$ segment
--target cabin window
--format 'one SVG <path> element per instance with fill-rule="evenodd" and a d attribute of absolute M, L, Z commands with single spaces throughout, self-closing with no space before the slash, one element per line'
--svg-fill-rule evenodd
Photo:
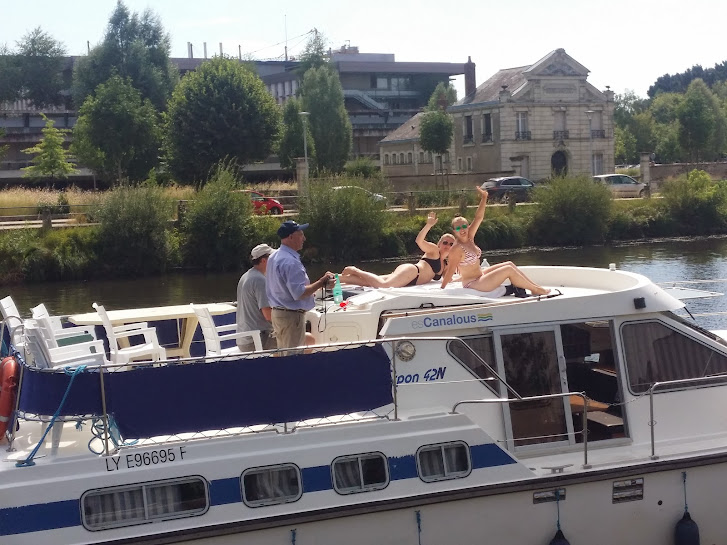
<path fill-rule="evenodd" d="M 497 393 L 496 380 L 495 375 L 491 373 L 482 360 L 495 369 L 496 365 L 494 353 L 493 340 L 491 336 L 478 336 L 476 337 L 464 337 L 459 341 L 449 341 L 447 347 L 449 353 L 494 392 Z M 466 347 L 468 346 L 473 350 L 471 351 Z M 476 356 L 471 352 L 475 351 Z"/>
<path fill-rule="evenodd" d="M 621 328 L 631 391 L 635 393 L 647 392 L 653 383 L 658 382 L 704 377 L 727 372 L 727 357 L 707 346 L 659 322 L 626 323 Z M 681 388 L 689 386 L 689 384 L 682 384 L 674 387 Z"/>
<path fill-rule="evenodd" d="M 279 465 L 248 470 L 243 473 L 243 502 L 250 507 L 256 507 L 297 501 L 302 494 L 301 490 L 299 469 L 293 465 Z"/>
<path fill-rule="evenodd" d="M 385 488 L 388 484 L 387 460 L 382 453 L 368 453 L 355 456 L 348 456 L 335 459 L 332 465 L 334 485 L 334 489 L 341 494 L 347 494 L 377 490 Z"/>
<path fill-rule="evenodd" d="M 419 476 L 424 482 L 430 482 L 465 477 L 470 473 L 471 469 L 468 446 L 461 442 L 424 446 L 417 451 L 417 461 Z"/>
<path fill-rule="evenodd" d="M 199 477 L 170 481 L 162 481 L 90 491 L 84 494 L 81 501 L 83 525 L 89 530 L 94 531 L 146 523 L 154 521 L 193 516 L 206 512 L 209 505 L 209 498 L 206 481 Z"/>

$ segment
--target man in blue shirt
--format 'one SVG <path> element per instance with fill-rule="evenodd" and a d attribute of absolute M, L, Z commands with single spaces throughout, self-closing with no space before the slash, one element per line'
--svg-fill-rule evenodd
<path fill-rule="evenodd" d="M 314 295 L 316 291 L 335 281 L 334 273 L 327 272 L 315 282 L 311 283 L 298 253 L 302 248 L 306 239 L 303 232 L 310 224 L 299 224 L 292 220 L 286 220 L 276 232 L 281 239 L 281 247 L 268 258 L 266 291 L 271 308 L 272 324 L 275 332 L 278 348 L 291 348 L 305 345 L 305 312 L 314 308 Z"/>

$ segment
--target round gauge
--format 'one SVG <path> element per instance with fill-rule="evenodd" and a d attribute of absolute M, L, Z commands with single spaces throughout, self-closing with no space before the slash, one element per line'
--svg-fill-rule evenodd
<path fill-rule="evenodd" d="M 396 346 L 395 351 L 398 358 L 403 361 L 407 362 L 413 359 L 416 353 L 416 349 L 413 343 L 409 341 L 400 341 Z"/>

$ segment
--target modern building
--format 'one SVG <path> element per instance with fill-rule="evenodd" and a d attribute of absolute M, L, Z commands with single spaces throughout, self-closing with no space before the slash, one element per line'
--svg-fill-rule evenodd
<path fill-rule="evenodd" d="M 614 170 L 614 128 L 613 121 L 614 93 L 608 89 L 601 92 L 587 81 L 589 70 L 569 56 L 563 49 L 557 49 L 531 65 L 500 70 L 476 88 L 473 70 L 465 72 L 465 97 L 447 109 L 454 119 L 454 134 L 449 156 L 441 165 L 420 148 L 418 128 L 421 116 L 414 116 L 380 143 L 383 174 L 391 176 L 421 176 L 433 173 L 433 168 L 479 180 L 499 175 L 515 174 L 538 180 L 548 178 L 555 174 L 600 174 Z"/>

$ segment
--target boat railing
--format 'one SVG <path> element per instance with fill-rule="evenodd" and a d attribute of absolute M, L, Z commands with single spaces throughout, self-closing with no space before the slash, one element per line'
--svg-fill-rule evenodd
<path fill-rule="evenodd" d="M 649 395 L 649 408 L 650 414 L 648 424 L 650 428 L 651 459 L 655 460 L 659 458 L 655 451 L 655 428 L 656 422 L 654 418 L 654 394 L 656 390 L 663 387 L 668 388 L 690 385 L 697 387 L 702 383 L 709 383 L 720 379 L 723 381 L 727 378 L 727 374 L 715 374 L 704 377 L 672 380 L 668 381 L 662 381 L 654 382 L 646 393 Z"/>
<path fill-rule="evenodd" d="M 565 393 L 547 394 L 534 396 L 511 398 L 478 399 L 468 400 L 461 400 L 454 404 L 451 412 L 455 414 L 460 405 L 471 404 L 505 404 L 544 400 L 562 398 L 573 396 L 577 396 L 583 399 L 582 426 L 581 434 L 582 436 L 583 454 L 584 460 L 583 465 L 583 469 L 588 469 L 592 467 L 588 462 L 588 422 L 587 418 L 588 412 L 588 398 L 585 392 L 567 392 Z"/>
<path fill-rule="evenodd" d="M 382 411 L 372 410 L 347 414 L 336 415 L 299 421 L 272 423 L 250 426 L 241 426 L 233 431 L 227 429 L 170 435 L 143 439 L 144 443 L 164 443 L 174 441 L 183 441 L 201 438 L 235 435 L 273 431 L 277 433 L 290 433 L 296 430 L 343 423 L 369 421 L 373 419 L 391 419 L 397 420 L 399 416 L 399 405 L 397 395 L 397 343 L 404 341 L 415 342 L 452 342 L 460 344 L 491 374 L 490 380 L 500 382 L 515 399 L 523 399 L 475 350 L 460 338 L 447 336 L 425 337 L 402 337 L 397 337 L 316 345 L 295 350 L 270 350 L 245 354 L 241 356 L 211 357 L 195 357 L 170 360 L 163 362 L 134 362 L 123 364 L 88 365 L 84 371 L 97 372 L 100 383 L 101 409 L 102 414 L 96 416 L 99 422 L 97 439 L 103 444 L 102 453 L 108 456 L 126 446 L 123 442 L 119 443 L 107 406 L 107 389 L 105 383 L 105 376 L 140 367 L 161 367 L 169 365 L 185 365 L 202 362 L 219 362 L 284 356 L 296 351 L 297 355 L 344 350 L 363 346 L 383 345 L 387 347 L 391 365 L 392 402 L 381 407 Z M 23 414 L 22 419 L 48 421 L 48 416 Z M 88 419 L 89 415 L 70 417 L 62 417 L 57 420 L 79 421 Z M 19 393 L 23 386 L 23 367 L 21 367 L 18 388 Z M 15 434 L 15 425 L 9 435 L 11 450 Z M 53 368 L 47 372 L 66 373 L 65 369 Z M 15 414 L 19 417 L 18 406 L 20 395 L 16 400 Z"/>

